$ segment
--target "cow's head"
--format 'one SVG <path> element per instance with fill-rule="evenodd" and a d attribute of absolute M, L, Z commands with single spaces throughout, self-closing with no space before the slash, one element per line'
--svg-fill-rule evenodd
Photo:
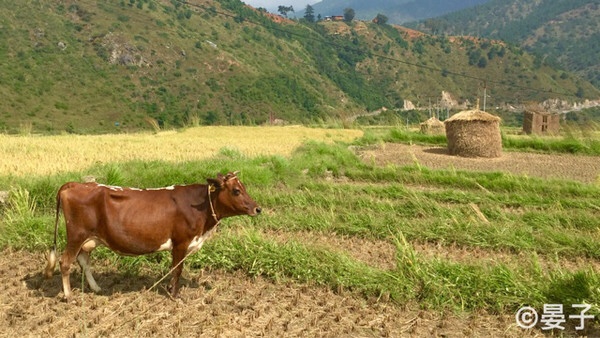
<path fill-rule="evenodd" d="M 215 189 L 211 194 L 216 214 L 221 218 L 246 214 L 251 216 L 255 216 L 261 213 L 261 209 L 258 205 L 247 193 L 245 187 L 237 177 L 237 172 L 231 172 L 225 175 L 218 174 L 216 179 L 210 178 L 206 180 L 209 184 L 209 189 Z"/>

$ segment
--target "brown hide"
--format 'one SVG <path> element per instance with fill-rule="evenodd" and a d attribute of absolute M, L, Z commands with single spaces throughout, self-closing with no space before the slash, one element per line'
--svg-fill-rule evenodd
<path fill-rule="evenodd" d="M 89 253 L 98 245 L 104 245 L 121 254 L 128 255 L 139 255 L 151 253 L 161 250 L 171 250 L 173 258 L 173 275 L 170 284 L 173 296 L 178 294 L 178 280 L 182 270 L 182 259 L 199 249 L 209 233 L 222 218 L 241 215 L 258 215 L 261 210 L 255 201 L 248 195 L 244 186 L 233 172 L 224 176 L 219 174 L 216 179 L 208 179 L 209 185 L 174 186 L 158 189 L 138 189 L 109 186 L 93 183 L 80 183 L 70 182 L 63 185 L 57 195 L 57 211 L 54 249 L 48 257 L 47 276 L 51 276 L 55 263 L 56 240 L 59 212 L 61 208 L 65 219 L 67 236 L 67 243 L 60 262 L 65 298 L 69 298 L 71 293 L 69 280 L 70 268 L 75 258 L 80 263 L 90 286 L 95 292 L 100 290 L 92 276 L 89 264 Z"/>

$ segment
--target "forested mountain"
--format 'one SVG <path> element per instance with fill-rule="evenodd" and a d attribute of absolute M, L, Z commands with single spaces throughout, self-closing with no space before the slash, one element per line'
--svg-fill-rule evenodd
<path fill-rule="evenodd" d="M 600 1 L 596 0 L 493 0 L 485 4 L 432 19 L 425 20 L 416 25 L 410 24 L 411 27 L 433 34 L 456 35 L 468 35 L 502 40 L 522 46 L 526 50 L 538 55 L 541 62 L 573 71 L 600 87 Z"/>
<path fill-rule="evenodd" d="M 448 13 L 481 4 L 491 0 L 396 0 L 392 1 L 388 0 L 373 0 L 369 1 L 359 0 L 324 0 L 313 5 L 314 12 L 316 16 L 321 15 L 322 17 L 336 15 L 343 15 L 344 9 L 349 8 L 354 10 L 357 19 L 366 20 L 371 20 L 379 14 L 385 15 L 388 19 L 389 23 L 396 24 L 439 16 Z M 305 8 L 296 8 L 296 13 L 298 17 L 303 17 L 305 13 Z"/>
<path fill-rule="evenodd" d="M 567 72 L 557 71 L 516 48 L 502 42 L 468 37 L 432 36 L 396 26 L 363 22 L 289 20 L 253 9 L 236 0 L 201 0 L 184 2 L 175 0 L 135 0 L 77 1 L 50 0 L 46 1 L 4 1 L 0 3 L 0 130 L 15 132 L 22 128 L 40 132 L 114 132 L 150 128 L 146 120 L 150 118 L 167 127 L 203 124 L 261 124 L 277 118 L 292 123 L 336 121 L 382 108 L 403 108 L 406 99 L 423 108 L 440 98 L 442 90 L 450 93 L 456 101 L 473 103 L 487 90 L 489 107 L 558 98 L 572 101 L 600 97 L 599 89 Z"/>

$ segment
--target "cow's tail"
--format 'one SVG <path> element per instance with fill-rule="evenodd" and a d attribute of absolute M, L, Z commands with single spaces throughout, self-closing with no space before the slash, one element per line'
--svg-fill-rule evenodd
<path fill-rule="evenodd" d="M 55 226 L 54 233 L 54 240 L 52 249 L 46 254 L 47 263 L 46 267 L 44 271 L 44 276 L 47 278 L 51 278 L 53 274 L 56 265 L 57 259 L 56 255 L 57 247 L 57 235 L 59 219 L 60 215 L 61 201 L 60 194 L 61 190 L 60 189 L 57 195 L 56 210 Z"/>

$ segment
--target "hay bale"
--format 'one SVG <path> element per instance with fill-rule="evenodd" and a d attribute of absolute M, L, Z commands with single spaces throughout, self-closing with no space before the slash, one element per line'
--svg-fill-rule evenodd
<path fill-rule="evenodd" d="M 429 135 L 441 135 L 445 134 L 445 128 L 444 123 L 435 117 L 432 117 L 420 124 L 420 129 L 421 133 Z"/>
<path fill-rule="evenodd" d="M 486 158 L 500 157 L 502 153 L 502 143 L 499 125 L 501 119 L 498 117 L 477 109 L 466 111 L 456 114 L 444 122 L 448 145 L 449 154 L 467 157 L 488 157 Z"/>

